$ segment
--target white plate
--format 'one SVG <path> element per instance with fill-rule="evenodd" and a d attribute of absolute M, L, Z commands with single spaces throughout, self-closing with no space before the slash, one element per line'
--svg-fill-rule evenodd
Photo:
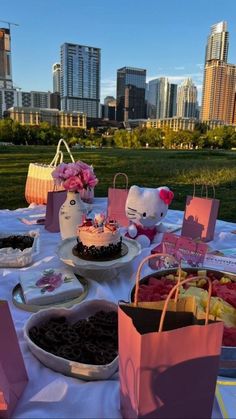
<path fill-rule="evenodd" d="M 50 318 L 64 316 L 72 321 L 72 323 L 81 319 L 84 319 L 92 315 L 101 310 L 108 311 L 117 311 L 117 304 L 104 300 L 94 300 L 92 301 L 85 301 L 70 309 L 62 308 L 52 308 L 40 311 L 34 314 L 29 318 L 24 327 L 24 337 L 31 351 L 37 359 L 38 359 L 47 367 L 66 375 L 87 380 L 105 380 L 112 376 L 118 370 L 118 355 L 110 364 L 102 365 L 96 365 L 84 364 L 72 361 L 59 357 L 48 352 L 37 346 L 29 337 L 29 331 L 32 327 L 37 326 Z"/>
<path fill-rule="evenodd" d="M 128 249 L 128 253 L 120 258 L 108 261 L 90 261 L 81 259 L 78 257 L 73 255 L 72 250 L 75 245 L 76 245 L 77 241 L 76 237 L 71 237 L 73 238 L 68 238 L 62 241 L 57 250 L 57 254 L 60 259 L 66 264 L 71 266 L 88 270 L 103 270 L 117 268 L 125 265 L 133 261 L 136 256 L 140 254 L 141 250 L 141 245 L 137 241 L 123 237 L 122 239 L 123 243 L 127 245 Z"/>

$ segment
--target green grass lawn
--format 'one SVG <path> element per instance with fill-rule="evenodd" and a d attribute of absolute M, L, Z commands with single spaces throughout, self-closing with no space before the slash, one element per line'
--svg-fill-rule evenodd
<path fill-rule="evenodd" d="M 175 196 L 170 208 L 184 210 L 187 193 L 192 195 L 194 182 L 200 185 L 214 183 L 216 192 L 216 198 L 221 199 L 219 217 L 224 220 L 236 222 L 236 151 L 213 150 L 203 151 L 185 151 L 146 149 L 139 150 L 121 149 L 86 149 L 78 150 L 72 149 L 75 160 L 80 159 L 94 166 L 95 172 L 100 181 L 95 190 L 95 196 L 107 196 L 108 187 L 112 185 L 113 176 L 117 172 L 126 172 L 129 178 L 129 185 L 135 184 L 140 186 L 155 187 L 167 185 L 174 191 Z M 24 190 L 29 162 L 40 162 L 49 164 L 55 154 L 55 147 L 49 146 L 45 147 L 37 146 L 1 146 L 0 151 L 0 209 L 14 209 L 27 206 L 24 196 Z M 201 195 L 201 187 L 197 186 L 198 195 Z M 210 195 L 212 190 L 208 186 Z M 116 185 L 121 186 L 121 182 Z M 66 156 L 65 160 L 69 161 Z"/>

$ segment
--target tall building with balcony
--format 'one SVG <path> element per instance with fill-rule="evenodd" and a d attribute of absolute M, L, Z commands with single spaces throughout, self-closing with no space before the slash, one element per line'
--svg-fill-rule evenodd
<path fill-rule="evenodd" d="M 8 89 L 12 89 L 13 87 L 12 74 L 11 53 L 11 44 L 10 29 L 2 28 L 0 28 L 0 88 Z"/>
<path fill-rule="evenodd" d="M 61 73 L 61 67 L 60 63 L 56 63 L 52 65 L 53 82 L 53 93 L 60 93 L 61 87 L 60 89 Z"/>
<path fill-rule="evenodd" d="M 10 29 L 4 28 L 0 28 L 0 118 L 2 118 L 5 111 L 12 106 L 17 103 L 17 92 L 15 88 L 13 88 L 12 70 L 11 55 L 11 42 Z"/>
<path fill-rule="evenodd" d="M 230 125 L 236 123 L 235 108 L 236 104 L 235 100 L 236 96 L 236 65 L 230 64 L 217 60 L 212 60 L 206 63 L 204 74 L 204 80 L 203 95 L 201 113 L 201 121 L 221 121 L 226 124 Z"/>
<path fill-rule="evenodd" d="M 72 111 L 85 112 L 89 118 L 99 118 L 100 108 L 100 77 L 101 55 L 100 49 L 94 47 L 68 43 L 64 43 L 61 47 L 61 108 L 62 110 L 72 112 Z"/>
<path fill-rule="evenodd" d="M 184 118 L 192 118 L 196 117 L 197 111 L 197 88 L 194 84 L 191 78 L 187 78 L 178 88 L 177 107 L 177 117 Z"/>
<path fill-rule="evenodd" d="M 227 22 L 223 21 L 220 22 L 215 24 L 211 26 L 211 32 L 208 38 L 206 49 L 205 58 L 205 63 L 212 60 L 220 60 L 226 62 L 227 62 L 229 42 L 229 34 L 227 30 Z"/>
<path fill-rule="evenodd" d="M 227 31 L 227 22 L 221 22 L 212 26 L 206 49 L 206 60 L 205 64 L 201 112 L 201 120 L 206 122 L 215 121 L 230 125 L 236 123 L 235 108 L 236 110 L 236 65 L 227 63 L 228 49 L 228 41 L 229 35 Z"/>
<path fill-rule="evenodd" d="M 117 121 L 127 121 L 130 119 L 134 119 L 145 118 L 146 114 L 145 94 L 146 76 L 146 70 L 144 69 L 129 67 L 124 67 L 117 70 L 117 87 L 116 110 L 116 117 Z"/>
<path fill-rule="evenodd" d="M 148 118 L 155 119 L 159 119 L 168 118 L 176 116 L 177 91 L 177 85 L 169 83 L 168 79 L 166 77 L 162 77 L 149 81 L 147 88 L 147 114 Z"/>

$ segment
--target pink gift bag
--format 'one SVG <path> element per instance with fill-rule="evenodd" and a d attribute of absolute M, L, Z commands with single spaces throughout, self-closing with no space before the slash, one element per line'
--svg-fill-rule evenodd
<path fill-rule="evenodd" d="M 28 381 L 28 378 L 23 359 L 19 346 L 17 337 L 8 304 L 6 301 L 0 301 L 0 418 L 10 418 L 15 407 L 25 388 Z"/>
<path fill-rule="evenodd" d="M 195 239 L 200 239 L 206 242 L 213 240 L 214 236 L 215 226 L 218 214 L 219 206 L 219 200 L 214 198 L 208 198 L 207 193 L 207 186 L 206 189 L 206 197 L 195 197 L 195 187 L 193 196 L 187 196 L 185 210 L 181 235 Z"/>
<path fill-rule="evenodd" d="M 182 285 L 194 279 L 189 278 L 179 282 L 170 292 L 166 300 L 161 302 L 137 303 L 138 286 L 140 278 L 140 272 L 144 262 L 156 256 L 152 255 L 145 258 L 139 266 L 136 279 L 136 290 L 134 303 L 119 303 L 118 314 L 119 340 L 119 365 L 121 413 L 124 418 L 161 418 L 165 419 L 178 418 L 185 419 L 194 418 L 203 419 L 211 417 L 221 349 L 223 330 L 223 322 L 209 320 L 210 297 L 212 285 L 210 280 L 206 313 L 202 313 L 197 310 L 195 298 L 191 297 L 170 299 L 178 289 Z"/>
<path fill-rule="evenodd" d="M 128 176 L 124 173 L 118 173 L 114 176 L 113 183 L 113 187 L 108 189 L 108 205 L 107 214 L 109 218 L 117 221 L 122 226 L 126 227 L 129 225 L 129 221 L 125 213 L 125 205 L 128 194 Z M 117 188 L 116 185 L 116 180 L 118 176 L 122 176 L 125 177 L 126 184 L 125 189 Z"/>

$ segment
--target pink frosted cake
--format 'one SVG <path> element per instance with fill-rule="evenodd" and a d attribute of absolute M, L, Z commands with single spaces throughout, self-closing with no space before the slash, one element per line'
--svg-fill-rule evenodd
<path fill-rule="evenodd" d="M 108 221 L 103 214 L 96 214 L 94 220 L 90 219 L 86 219 L 82 225 L 78 226 L 77 231 L 77 242 L 76 251 L 79 256 L 89 259 L 98 259 L 110 258 L 115 256 L 120 253 L 121 250 L 122 240 L 118 224 L 113 221 Z"/>

